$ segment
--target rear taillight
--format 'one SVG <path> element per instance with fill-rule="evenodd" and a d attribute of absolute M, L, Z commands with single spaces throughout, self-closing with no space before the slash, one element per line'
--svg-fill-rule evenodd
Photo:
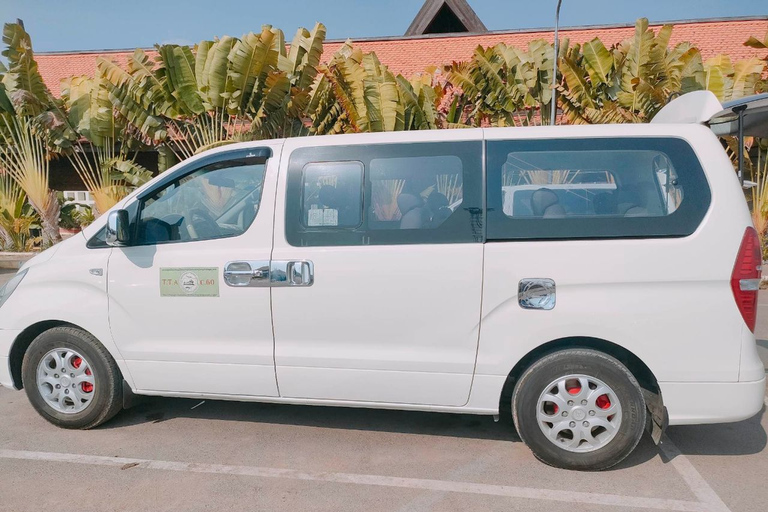
<path fill-rule="evenodd" d="M 756 321 L 758 293 L 761 275 L 762 256 L 758 234 L 752 226 L 745 231 L 731 277 L 731 286 L 737 306 L 745 322 L 751 331 L 754 332 Z"/>

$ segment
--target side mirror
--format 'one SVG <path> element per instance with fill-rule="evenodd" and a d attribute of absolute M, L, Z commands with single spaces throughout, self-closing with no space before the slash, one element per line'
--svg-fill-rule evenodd
<path fill-rule="evenodd" d="M 128 245 L 130 241 L 129 230 L 129 221 L 128 212 L 125 210 L 117 210 L 109 213 L 106 228 L 106 242 L 109 246 L 118 247 Z"/>

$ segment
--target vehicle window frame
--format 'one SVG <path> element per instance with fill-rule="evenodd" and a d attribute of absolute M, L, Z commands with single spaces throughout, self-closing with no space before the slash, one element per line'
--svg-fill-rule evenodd
<path fill-rule="evenodd" d="M 208 166 L 233 161 L 255 159 L 254 163 L 245 165 L 259 164 L 264 165 L 264 175 L 262 179 L 260 204 L 263 199 L 264 186 L 270 160 L 273 155 L 271 147 L 258 147 L 215 153 L 194 161 L 164 176 L 150 187 L 142 191 L 128 204 L 123 208 L 129 212 L 130 225 L 129 230 L 132 242 L 126 247 L 141 247 L 146 246 L 201 242 L 230 238 L 234 238 L 244 235 L 252 226 L 255 219 L 247 229 L 238 234 L 199 240 L 173 240 L 169 241 L 138 243 L 140 213 L 147 198 L 152 196 L 161 190 Z M 99 235 L 103 236 L 105 228 L 101 228 L 86 242 L 86 247 L 90 249 L 98 249 L 109 248 L 112 246 L 100 244 Z"/>
<path fill-rule="evenodd" d="M 487 242 L 610 239 L 657 238 L 677 238 L 689 236 L 698 229 L 711 206 L 711 187 L 698 157 L 688 141 L 678 137 L 594 137 L 586 138 L 486 140 L 487 163 L 486 172 L 487 220 Z M 656 151 L 665 155 L 673 165 L 683 192 L 683 199 L 674 212 L 660 216 L 628 217 L 611 215 L 599 216 L 578 216 L 554 218 L 510 217 L 503 212 L 502 167 L 509 153 L 534 151 L 549 152 L 603 151 L 608 150 L 631 150 Z M 620 184 L 620 176 L 615 177 Z"/>
<path fill-rule="evenodd" d="M 483 143 L 480 139 L 459 141 L 387 142 L 371 144 L 328 146 L 308 146 L 294 149 L 289 157 L 285 199 L 285 236 L 289 245 L 297 247 L 309 246 L 322 247 L 375 245 L 418 245 L 483 242 L 483 177 L 482 161 Z M 440 225 L 434 228 L 418 229 L 369 229 L 370 202 L 372 197 L 370 162 L 376 159 L 417 157 L 446 155 L 459 157 L 462 161 L 463 201 L 460 207 Z M 357 161 L 363 163 L 362 224 L 356 228 L 319 226 L 305 229 L 302 224 L 303 208 L 303 170 L 308 163 L 350 162 Z"/>

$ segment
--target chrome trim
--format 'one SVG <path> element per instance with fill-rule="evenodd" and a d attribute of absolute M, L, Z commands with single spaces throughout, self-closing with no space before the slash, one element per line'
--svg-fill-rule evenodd
<path fill-rule="evenodd" d="M 314 281 L 314 265 L 312 261 L 306 260 L 279 260 L 277 261 L 272 261 L 271 268 L 271 282 L 273 286 L 287 287 L 302 286 L 308 287 L 313 285 Z"/>
<path fill-rule="evenodd" d="M 753 279 L 743 279 L 739 280 L 739 287 L 741 291 L 758 291 L 760 287 L 761 279 L 759 278 L 755 278 Z"/>
<path fill-rule="evenodd" d="M 555 283 L 552 279 L 542 278 L 530 278 L 519 281 L 518 296 L 519 305 L 524 309 L 541 310 L 552 310 L 556 304 L 556 287 Z"/>
<path fill-rule="evenodd" d="M 129 220 L 128 211 L 121 209 L 109 213 L 105 230 L 105 239 L 108 246 L 119 247 L 128 245 L 130 240 L 129 231 Z"/>
<path fill-rule="evenodd" d="M 306 260 L 278 260 L 270 262 L 265 260 L 250 261 L 239 260 L 227 262 L 223 271 L 224 282 L 230 287 L 281 287 L 312 286 L 314 282 L 314 265 L 312 261 Z"/>
<path fill-rule="evenodd" d="M 256 261 L 231 261 L 226 264 L 223 271 L 224 280 L 227 285 L 233 287 L 270 287 L 270 263 L 266 260 L 258 260 Z"/>

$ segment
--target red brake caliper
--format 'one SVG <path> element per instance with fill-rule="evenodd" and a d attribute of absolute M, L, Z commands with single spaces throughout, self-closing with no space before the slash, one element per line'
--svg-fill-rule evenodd
<path fill-rule="evenodd" d="M 603 410 L 608 409 L 611 407 L 611 403 L 609 398 L 606 394 L 599 396 L 596 400 L 596 405 Z"/>
<path fill-rule="evenodd" d="M 570 383 L 566 383 L 566 389 L 570 395 L 576 395 L 580 393 L 581 391 L 581 386 L 579 382 L 578 381 L 574 384 Z"/>
<path fill-rule="evenodd" d="M 86 393 L 91 393 L 93 390 L 93 383 L 83 382 L 82 381 L 81 386 L 82 391 Z M 76 357 L 72 359 L 72 365 L 76 370 L 80 367 L 82 363 L 82 359 L 80 357 Z M 89 368 L 86 368 L 85 374 L 90 376 L 92 374 Z"/>

